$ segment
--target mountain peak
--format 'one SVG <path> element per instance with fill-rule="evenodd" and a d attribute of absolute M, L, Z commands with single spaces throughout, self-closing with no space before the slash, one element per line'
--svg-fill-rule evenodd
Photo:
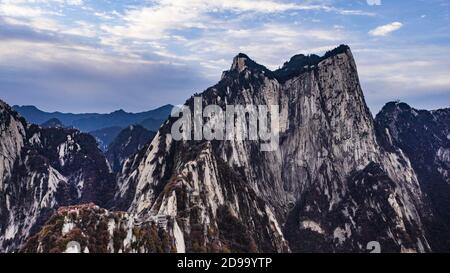
<path fill-rule="evenodd" d="M 274 72 L 278 81 L 283 82 L 304 72 L 314 68 L 320 63 L 325 60 L 333 57 L 340 54 L 347 54 L 347 52 L 350 52 L 350 47 L 346 45 L 341 45 L 331 50 L 326 52 L 323 56 L 319 56 L 314 54 L 309 55 L 299 54 L 293 56 L 289 61 L 284 63 L 282 67 Z"/>
<path fill-rule="evenodd" d="M 122 109 L 120 109 L 115 111 L 111 114 L 125 114 L 128 112 L 126 112 Z"/>
<path fill-rule="evenodd" d="M 174 107 L 175 106 L 171 104 L 168 104 L 164 105 L 158 108 L 161 109 L 165 109 L 170 108 L 170 109 Z"/>
<path fill-rule="evenodd" d="M 62 122 L 58 119 L 57 118 L 53 118 L 41 124 L 41 127 L 44 128 L 63 128 L 64 126 Z"/>
<path fill-rule="evenodd" d="M 231 72 L 235 72 L 240 73 L 247 69 L 252 71 L 259 72 L 267 73 L 271 73 L 271 71 L 264 66 L 259 64 L 254 61 L 247 55 L 243 53 L 240 53 L 234 57 L 232 65 L 229 71 Z"/>
<path fill-rule="evenodd" d="M 40 109 L 33 105 L 23 105 L 21 106 L 19 105 L 15 105 L 11 108 L 16 109 L 26 109 L 32 111 L 30 110 L 35 111 L 40 111 Z"/>
<path fill-rule="evenodd" d="M 262 72 L 269 76 L 270 75 L 278 80 L 278 81 L 283 82 L 291 78 L 317 66 L 322 61 L 340 54 L 348 54 L 350 51 L 350 47 L 343 44 L 327 52 L 322 56 L 313 54 L 309 55 L 301 54 L 294 55 L 289 61 L 284 63 L 282 67 L 274 71 L 269 70 L 264 66 L 259 64 L 254 61 L 247 55 L 243 53 L 239 53 L 234 57 L 232 65 L 229 72 L 235 72 L 240 73 L 248 69 L 250 70 Z M 226 71 L 222 77 L 222 78 L 228 73 Z"/>
<path fill-rule="evenodd" d="M 247 55 L 243 53 L 239 53 L 238 55 L 234 57 L 232 65 L 230 70 L 233 71 L 241 72 L 247 68 L 249 62 L 253 62 Z"/>
<path fill-rule="evenodd" d="M 0 109 L 6 108 L 8 106 L 4 101 L 0 99 Z"/>
<path fill-rule="evenodd" d="M 321 58 L 323 60 L 337 55 L 350 52 L 351 50 L 349 46 L 344 44 L 341 44 L 341 45 L 331 50 L 326 52 Z"/>
<path fill-rule="evenodd" d="M 393 101 L 385 104 L 380 112 L 385 113 L 397 111 L 411 110 L 412 108 L 406 103 L 398 101 Z"/>
<path fill-rule="evenodd" d="M 237 54 L 235 58 L 242 58 L 251 59 L 248 57 L 249 56 L 244 53 L 239 53 L 238 56 Z"/>

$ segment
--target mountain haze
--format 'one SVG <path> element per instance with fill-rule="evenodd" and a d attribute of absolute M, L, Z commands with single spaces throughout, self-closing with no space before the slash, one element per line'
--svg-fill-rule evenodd
<path fill-rule="evenodd" d="M 139 124 L 145 121 L 146 124 L 151 124 L 151 128 L 146 128 L 154 131 L 158 130 L 162 122 L 169 116 L 173 106 L 171 105 L 166 105 L 153 110 L 139 113 L 130 113 L 120 110 L 107 114 L 88 113 L 84 114 L 78 114 L 55 112 L 51 113 L 40 110 L 34 106 L 19 106 L 15 105 L 13 109 L 27 119 L 28 122 L 36 124 L 41 124 L 51 119 L 55 118 L 59 120 L 67 127 L 74 127 L 84 132 L 88 132 L 111 127 L 119 127 L 124 128 L 130 125 Z M 155 122 L 152 124 L 149 122 L 151 121 Z"/>

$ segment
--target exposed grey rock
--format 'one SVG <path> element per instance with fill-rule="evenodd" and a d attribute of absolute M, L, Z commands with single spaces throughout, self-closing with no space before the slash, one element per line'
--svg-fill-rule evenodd
<path fill-rule="evenodd" d="M 93 137 L 73 129 L 55 128 L 44 128 L 34 125 L 30 125 L 7 105 L 1 101 L 0 106 L 0 202 L 0 252 L 7 252 L 17 251 L 30 235 L 38 231 L 42 225 L 59 206 L 88 202 L 94 202 L 103 206 L 107 206 L 112 197 L 112 193 L 115 187 L 114 178 L 109 172 L 105 158 L 97 147 Z"/>
<path fill-rule="evenodd" d="M 450 178 L 449 174 L 450 168 L 450 109 L 444 109 L 433 111 L 417 110 L 404 103 L 389 102 L 376 117 L 377 127 L 381 142 L 388 149 L 400 148 L 410 160 L 412 166 L 416 172 L 419 179 L 421 191 L 427 196 L 426 200 L 430 211 L 425 218 L 427 232 L 433 251 L 450 251 Z"/>
<path fill-rule="evenodd" d="M 388 251 L 413 251 L 422 252 L 430 250 L 421 219 L 423 198 L 416 175 L 408 159 L 400 149 L 385 150 L 377 141 L 373 119 L 366 105 L 359 82 L 356 65 L 348 47 L 342 46 L 305 66 L 295 68 L 294 62 L 277 71 L 271 71 L 253 61 L 244 54 L 237 55 L 230 70 L 224 73 L 220 82 L 202 93 L 204 105 L 217 104 L 223 107 L 227 104 L 281 105 L 281 144 L 276 152 L 260 152 L 259 143 L 252 141 L 173 141 L 169 134 L 173 119 L 168 120 L 162 127 L 148 148 L 126 162 L 119 183 L 118 202 L 138 217 L 160 214 L 170 215 L 177 220 L 185 239 L 188 251 L 196 251 L 199 244 L 202 249 L 228 249 L 234 242 L 222 237 L 220 212 L 226 210 L 247 230 L 250 243 L 245 251 L 364 251 L 368 241 L 381 240 Z M 364 188 L 369 178 L 372 189 Z M 193 98 L 185 103 L 192 108 Z M 361 195 L 362 190 L 375 197 Z"/>
<path fill-rule="evenodd" d="M 148 130 L 140 125 L 132 125 L 128 127 L 120 131 L 120 132 L 109 145 L 105 154 L 108 161 L 111 167 L 114 172 L 120 172 L 124 163 L 126 159 L 135 154 L 151 141 L 155 134 L 154 132 Z"/>

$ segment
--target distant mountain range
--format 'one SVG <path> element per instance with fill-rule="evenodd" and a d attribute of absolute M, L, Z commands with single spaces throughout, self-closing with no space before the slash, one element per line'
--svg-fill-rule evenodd
<path fill-rule="evenodd" d="M 56 118 L 53 118 L 41 124 L 40 126 L 44 128 L 63 128 L 64 126 L 64 125 L 60 120 Z"/>
<path fill-rule="evenodd" d="M 56 124 L 60 127 L 76 128 L 83 132 L 90 132 L 97 140 L 101 149 L 104 151 L 114 138 L 117 137 L 121 130 L 126 128 L 131 125 L 140 125 L 152 132 L 157 132 L 160 126 L 169 116 L 174 106 L 169 104 L 153 110 L 137 113 L 128 113 L 123 110 L 119 110 L 108 114 L 90 113 L 75 114 L 71 113 L 52 112 L 52 113 L 43 111 L 34 106 L 20 106 L 16 105 L 11 107 L 29 122 L 40 125 L 44 127 L 52 127 Z"/>
<path fill-rule="evenodd" d="M 62 122 L 63 125 L 67 127 L 73 127 L 84 132 L 89 132 L 111 127 L 118 127 L 125 128 L 133 124 L 141 124 L 149 130 L 153 131 L 157 131 L 162 122 L 168 118 L 173 107 L 174 106 L 168 104 L 153 110 L 137 113 L 129 113 L 122 110 L 115 111 L 108 114 L 90 113 L 76 114 L 70 113 L 52 112 L 52 113 L 43 111 L 34 106 L 16 106 L 11 107 L 29 121 L 28 122 L 36 124 L 42 124 L 52 119 L 56 119 Z"/>

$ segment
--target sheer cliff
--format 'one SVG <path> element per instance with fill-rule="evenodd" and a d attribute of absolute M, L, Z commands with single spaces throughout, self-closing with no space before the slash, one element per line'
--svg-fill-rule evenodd
<path fill-rule="evenodd" d="M 15 251 L 24 243 L 28 236 L 38 231 L 58 206 L 89 202 L 93 202 L 106 207 L 112 198 L 115 186 L 114 177 L 110 174 L 106 160 L 98 148 L 95 139 L 91 136 L 73 129 L 55 128 L 42 128 L 38 126 L 29 124 L 6 104 L 0 101 L 0 165 L 0 251 Z"/>
<path fill-rule="evenodd" d="M 181 231 L 178 237 L 186 244 L 188 251 L 204 251 L 230 249 L 234 251 L 364 251 L 368 241 L 381 241 L 385 251 L 429 251 L 430 247 L 423 230 L 422 215 L 425 211 L 419 182 L 409 160 L 399 148 L 386 149 L 378 142 L 373 118 L 365 103 L 352 53 L 347 46 L 341 46 L 321 57 L 298 55 L 278 70 L 271 71 L 242 54 L 236 56 L 229 71 L 224 72 L 221 81 L 201 94 L 204 106 L 215 104 L 225 109 L 225 105 L 280 105 L 280 145 L 274 152 L 262 152 L 258 141 L 236 139 L 229 141 L 173 141 L 169 131 L 175 120 L 170 118 L 162 127 L 148 148 L 127 161 L 119 180 L 118 205 L 139 217 L 164 214 L 175 219 Z M 245 230 L 245 240 L 239 238 L 237 230 Z M 185 102 L 192 110 L 194 98 Z M 234 222 L 235 227 L 225 227 Z"/>

